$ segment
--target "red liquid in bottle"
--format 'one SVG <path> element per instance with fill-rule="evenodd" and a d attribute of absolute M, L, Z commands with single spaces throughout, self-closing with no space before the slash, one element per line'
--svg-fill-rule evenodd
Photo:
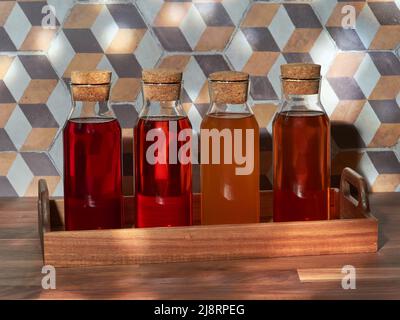
<path fill-rule="evenodd" d="M 192 128 L 187 117 L 182 117 L 174 119 L 159 117 L 146 117 L 140 118 L 135 128 L 134 140 L 135 146 L 135 179 L 136 201 L 136 212 L 135 227 L 152 227 L 185 226 L 192 224 L 192 185 L 191 181 L 192 169 L 191 163 L 183 164 L 178 160 L 176 164 L 171 164 L 169 155 L 172 142 L 177 144 L 177 151 L 187 142 L 183 141 L 177 141 L 175 134 L 170 133 L 170 122 L 175 122 L 177 128 L 176 135 L 182 130 Z M 166 156 L 166 163 L 160 163 L 150 164 L 146 158 L 146 153 L 149 147 L 155 143 L 155 141 L 146 141 L 146 134 L 153 129 L 160 130 L 165 134 L 166 142 L 164 152 Z"/>
<path fill-rule="evenodd" d="M 64 143 L 64 183 L 65 205 L 65 230 L 111 229 L 116 228 L 121 228 L 122 216 L 121 162 L 121 129 L 116 119 L 108 120 L 93 118 L 69 119 L 63 133 Z"/>
<path fill-rule="evenodd" d="M 274 120 L 273 131 L 273 143 L 274 149 L 273 153 L 274 171 L 274 214 L 273 219 L 278 222 L 285 221 L 324 220 L 329 219 L 329 197 L 330 175 L 329 161 L 330 157 L 329 122 L 327 115 L 321 112 L 313 112 L 301 113 L 292 111 L 278 114 Z"/>

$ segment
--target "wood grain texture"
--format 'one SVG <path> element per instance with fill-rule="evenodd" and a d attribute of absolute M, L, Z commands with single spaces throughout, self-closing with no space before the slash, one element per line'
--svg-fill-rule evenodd
<path fill-rule="evenodd" d="M 57 290 L 43 290 L 40 283 L 42 262 L 40 244 L 38 239 L 36 198 L 18 198 L 0 199 L 0 269 L 2 273 L 0 281 L 0 299 L 400 299 L 400 281 L 396 278 L 382 279 L 383 275 L 393 268 L 400 268 L 400 196 L 396 193 L 370 194 L 371 210 L 378 219 L 380 224 L 379 253 L 351 254 L 253 259 L 245 259 L 226 261 L 218 261 L 130 265 L 76 268 L 57 268 Z M 340 281 L 329 280 L 325 281 L 300 282 L 297 269 L 339 269 L 348 264 L 355 266 L 357 270 L 363 268 L 374 270 L 369 278 L 357 280 L 357 290 L 342 290 Z"/>
<path fill-rule="evenodd" d="M 62 200 L 49 200 L 45 183 L 42 179 L 39 186 L 39 206 L 41 217 L 39 223 L 43 222 L 43 235 L 44 263 L 60 267 L 92 266 L 131 264 L 201 261 L 298 256 L 377 252 L 378 230 L 377 220 L 369 214 L 369 208 L 361 205 L 361 200 L 355 205 L 349 196 L 332 189 L 331 196 L 333 217 L 339 218 L 325 221 L 289 222 L 278 223 L 268 222 L 256 224 L 200 226 L 165 228 L 150 228 L 140 229 L 130 228 L 115 230 L 61 231 L 63 218 L 62 207 Z M 261 192 L 261 199 L 263 216 L 261 221 L 269 221 L 272 215 L 272 191 Z M 360 195 L 363 191 L 360 177 L 348 169 L 345 181 L 358 187 Z M 199 222 L 200 197 L 197 193 L 194 197 L 194 221 Z M 126 198 L 125 213 L 133 212 L 133 198 Z M 51 229 L 49 222 L 55 223 Z M 340 207 L 336 204 L 340 198 Z M 126 217 L 127 221 L 132 219 Z M 345 212 L 340 208 L 345 208 Z"/>

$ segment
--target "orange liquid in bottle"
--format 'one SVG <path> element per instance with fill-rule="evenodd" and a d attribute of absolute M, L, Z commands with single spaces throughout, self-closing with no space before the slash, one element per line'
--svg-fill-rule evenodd
<path fill-rule="evenodd" d="M 279 114 L 275 117 L 273 127 L 273 134 L 274 192 L 274 221 L 280 222 L 285 221 L 324 220 L 329 219 L 330 153 L 330 128 L 328 116 L 322 112 L 305 112 L 287 111 Z"/>
<path fill-rule="evenodd" d="M 254 129 L 254 150 L 254 167 L 252 171 L 249 175 L 236 175 L 236 168 L 245 166 L 242 164 L 236 164 L 234 154 L 234 148 L 232 148 L 232 164 L 224 164 L 224 139 L 221 137 L 220 150 L 220 164 L 212 164 L 212 139 L 209 140 L 209 164 L 201 164 L 201 185 L 202 191 L 201 220 L 202 224 L 229 224 L 252 223 L 259 222 L 260 211 L 259 196 L 259 131 L 257 121 L 253 115 L 235 113 L 216 113 L 205 116 L 200 129 L 216 129 L 220 131 L 227 128 L 231 133 L 232 141 L 234 136 L 233 129 L 242 129 L 242 154 L 244 155 L 246 151 L 246 129 Z"/>

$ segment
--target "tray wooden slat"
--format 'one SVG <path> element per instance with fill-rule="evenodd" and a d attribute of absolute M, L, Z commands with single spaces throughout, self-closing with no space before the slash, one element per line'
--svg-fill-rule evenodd
<path fill-rule="evenodd" d="M 331 203 L 332 221 L 285 222 L 280 223 L 266 222 L 257 224 L 197 226 L 185 227 L 137 229 L 129 228 L 115 230 L 63 231 L 63 199 L 49 199 L 45 180 L 39 182 L 39 221 L 43 247 L 44 263 L 60 267 L 172 262 L 218 260 L 249 258 L 259 258 L 312 255 L 377 252 L 378 222 L 370 213 L 362 178 L 350 169 L 346 169 L 342 176 L 341 191 L 331 189 Z M 272 214 L 272 191 L 261 192 L 261 203 L 262 221 L 269 221 Z M 133 224 L 133 197 L 126 197 L 125 202 L 125 221 L 128 227 Z M 195 222 L 199 223 L 199 211 L 200 195 L 194 195 L 194 214 Z M 351 198 L 347 183 L 354 185 L 358 191 L 358 199 Z"/>

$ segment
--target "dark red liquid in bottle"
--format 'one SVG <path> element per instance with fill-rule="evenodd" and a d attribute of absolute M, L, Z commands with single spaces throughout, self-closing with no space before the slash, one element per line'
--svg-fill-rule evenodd
<path fill-rule="evenodd" d="M 187 117 L 182 117 L 174 119 L 159 117 L 148 117 L 144 118 L 140 118 L 135 128 L 134 140 L 135 146 L 135 170 L 136 212 L 135 227 L 152 227 L 185 226 L 192 224 L 192 181 L 191 183 L 192 168 L 191 163 L 183 164 L 178 159 L 177 163 L 171 163 L 170 154 L 170 150 L 172 143 L 176 144 L 178 151 L 187 142 L 183 141 L 178 141 L 175 133 L 170 132 L 170 123 L 174 122 L 176 126 L 176 131 L 177 135 L 182 129 L 191 129 L 190 123 Z M 163 133 L 166 137 L 163 151 L 166 156 L 166 163 L 159 163 L 151 164 L 146 158 L 146 153 L 149 147 L 157 141 L 146 141 L 147 132 L 154 129 Z"/>
<path fill-rule="evenodd" d="M 330 128 L 328 116 L 321 112 L 310 112 L 304 113 L 291 111 L 278 114 L 274 120 L 273 130 L 274 148 L 273 152 L 274 168 L 274 184 L 273 219 L 278 222 L 289 221 L 324 220 L 329 219 L 330 153 L 330 137 L 329 132 Z"/>
<path fill-rule="evenodd" d="M 65 230 L 111 229 L 116 228 L 121 228 L 122 216 L 121 164 L 121 129 L 116 119 L 107 120 L 96 118 L 69 119 L 63 133 L 64 145 L 64 184 L 65 206 Z"/>

